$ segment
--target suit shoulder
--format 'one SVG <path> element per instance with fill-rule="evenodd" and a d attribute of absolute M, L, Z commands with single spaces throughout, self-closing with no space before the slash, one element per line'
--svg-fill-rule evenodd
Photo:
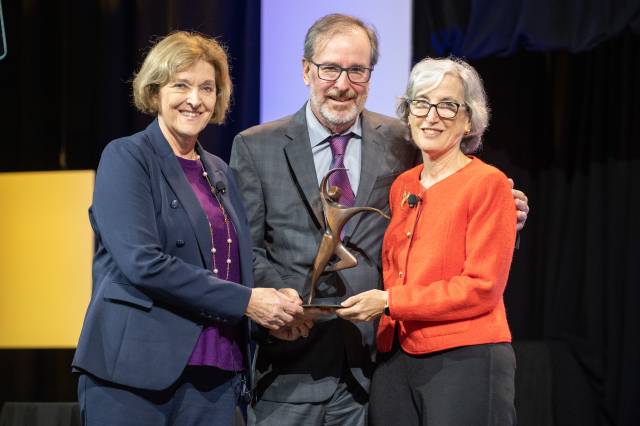
<path fill-rule="evenodd" d="M 397 130 L 401 130 L 404 132 L 407 127 L 407 125 L 400 120 L 400 119 L 376 112 L 367 110 L 364 110 L 362 114 L 364 120 L 371 122 L 374 125 L 383 125 L 391 129 Z"/>
<path fill-rule="evenodd" d="M 106 145 L 101 156 L 119 155 L 128 154 L 136 157 L 149 155 L 152 150 L 150 144 L 148 144 L 146 135 L 144 131 L 142 131 L 137 133 L 112 140 Z"/>
<path fill-rule="evenodd" d="M 201 153 L 207 160 L 209 162 L 214 165 L 214 167 L 218 170 L 220 170 L 226 173 L 229 167 L 229 166 L 223 159 L 212 153 L 203 149 Z"/>
<path fill-rule="evenodd" d="M 362 117 L 367 126 L 375 129 L 384 138 L 386 143 L 396 146 L 398 149 L 402 149 L 411 152 L 416 150 L 415 145 L 411 141 L 408 127 L 405 123 L 398 119 L 381 114 L 366 110 L 365 110 Z"/>
<path fill-rule="evenodd" d="M 401 124 L 402 122 L 397 118 L 393 117 L 383 114 L 372 111 L 367 109 L 363 111 L 363 114 L 366 120 L 367 119 L 378 121 L 384 123 L 397 123 Z"/>
<path fill-rule="evenodd" d="M 276 120 L 253 126 L 239 133 L 238 136 L 242 137 L 243 139 L 248 140 L 255 138 L 262 138 L 268 135 L 282 133 L 284 129 L 288 126 L 293 118 L 293 114 Z"/>

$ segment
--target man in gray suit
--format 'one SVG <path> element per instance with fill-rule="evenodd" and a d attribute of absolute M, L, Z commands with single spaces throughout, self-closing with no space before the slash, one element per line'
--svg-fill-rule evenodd
<path fill-rule="evenodd" d="M 243 131 L 234 140 L 230 163 L 236 174 L 247 210 L 254 248 L 254 280 L 260 287 L 293 288 L 306 300 L 308 296 L 311 269 L 324 226 L 319 190 L 320 181 L 330 168 L 335 155 L 329 142 L 332 135 L 349 135 L 343 159 L 356 206 L 372 206 L 388 212 L 388 190 L 395 177 L 418 162 L 419 152 L 409 141 L 407 129 L 399 121 L 364 109 L 371 73 L 378 59 L 378 41 L 374 30 L 356 18 L 343 15 L 328 15 L 316 21 L 307 33 L 304 47 L 303 78 L 310 91 L 309 101 L 293 115 Z M 250 411 L 250 423 L 262 425 L 365 425 L 369 382 L 373 367 L 375 323 L 352 323 L 332 316 L 317 320 L 310 330 L 308 321 L 286 331 L 272 332 L 260 341 L 256 361 L 257 385 L 257 401 Z M 360 214 L 347 223 L 343 237 L 346 247 L 357 257 L 358 265 L 353 268 L 323 275 L 317 285 L 316 302 L 338 303 L 349 296 L 381 286 L 381 244 L 387 221 L 378 214 Z"/>

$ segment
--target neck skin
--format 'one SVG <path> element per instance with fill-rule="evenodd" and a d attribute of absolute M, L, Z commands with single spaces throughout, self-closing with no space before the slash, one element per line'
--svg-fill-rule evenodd
<path fill-rule="evenodd" d="M 436 183 L 446 178 L 459 170 L 468 164 L 471 160 L 458 148 L 456 148 L 433 159 L 429 154 L 423 152 L 423 159 L 424 167 L 420 177 L 420 181 L 423 187 L 427 189 Z"/>
<path fill-rule="evenodd" d="M 197 142 L 197 138 L 182 138 L 172 133 L 167 127 L 161 117 L 158 118 L 159 124 L 162 133 L 168 142 L 176 156 L 187 159 L 192 160 L 196 159 L 195 147 Z"/>

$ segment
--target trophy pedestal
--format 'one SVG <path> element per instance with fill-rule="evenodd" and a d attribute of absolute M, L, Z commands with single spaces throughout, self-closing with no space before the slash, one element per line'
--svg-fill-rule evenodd
<path fill-rule="evenodd" d="M 343 307 L 339 304 L 320 304 L 313 303 L 311 304 L 304 304 L 303 303 L 302 308 L 307 309 L 321 309 L 332 310 L 339 309 Z"/>
<path fill-rule="evenodd" d="M 303 304 L 304 314 L 306 317 L 310 317 L 316 320 L 326 320 L 331 319 L 331 317 L 335 318 L 335 310 L 343 307 L 339 304 L 330 304 L 313 303 L 309 304 Z"/>

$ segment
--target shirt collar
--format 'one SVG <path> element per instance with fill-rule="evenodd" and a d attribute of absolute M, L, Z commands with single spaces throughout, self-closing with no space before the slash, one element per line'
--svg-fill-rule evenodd
<path fill-rule="evenodd" d="M 313 147 L 327 141 L 327 139 L 333 134 L 321 124 L 312 111 L 310 106 L 310 102 L 307 102 L 306 107 L 306 117 L 307 125 L 311 147 Z M 360 113 L 352 126 L 341 134 L 346 134 L 350 132 L 356 137 L 361 138 L 362 136 L 361 116 Z"/>

